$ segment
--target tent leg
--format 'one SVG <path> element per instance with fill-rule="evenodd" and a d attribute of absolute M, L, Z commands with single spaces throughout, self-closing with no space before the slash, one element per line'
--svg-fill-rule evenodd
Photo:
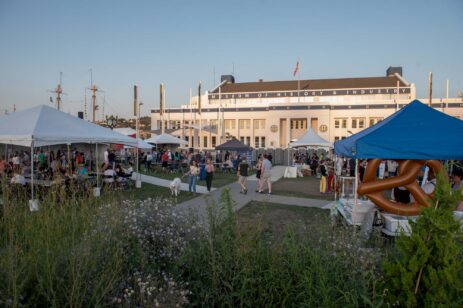
<path fill-rule="evenodd" d="M 98 143 L 96 143 L 96 147 L 95 154 L 92 159 L 95 158 L 96 160 L 96 187 L 93 189 L 93 193 L 95 197 L 99 197 L 100 195 L 99 177 L 99 169 L 98 152 Z"/>
<path fill-rule="evenodd" d="M 38 200 L 35 200 L 34 195 L 34 146 L 32 142 L 31 147 L 31 152 L 30 156 L 31 162 L 31 200 L 29 200 L 29 207 L 30 211 L 37 211 L 38 209 Z"/>
<path fill-rule="evenodd" d="M 359 177 L 358 179 L 359 167 L 359 160 L 357 159 L 355 159 L 355 181 L 354 190 L 355 190 L 354 194 L 355 198 L 354 200 L 354 204 L 357 204 L 357 199 L 358 197 L 357 192 Z"/>
<path fill-rule="evenodd" d="M 34 200 L 34 184 L 33 186 L 34 178 L 34 158 L 33 147 L 31 144 L 31 156 L 30 154 L 31 160 L 31 199 Z"/>

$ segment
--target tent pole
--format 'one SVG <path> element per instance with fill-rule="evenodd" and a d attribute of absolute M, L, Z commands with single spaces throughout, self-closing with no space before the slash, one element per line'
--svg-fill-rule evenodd
<path fill-rule="evenodd" d="M 359 180 L 358 177 L 359 165 L 359 161 L 356 157 L 355 162 L 355 179 L 354 190 L 355 188 L 354 197 L 355 198 L 354 201 L 355 203 L 353 204 L 357 204 L 357 198 L 358 198 L 357 194 L 358 180 Z"/>
<path fill-rule="evenodd" d="M 98 152 L 98 143 L 96 143 L 96 149 L 95 153 L 96 161 L 96 165 L 97 181 L 97 187 L 99 187 L 99 169 Z"/>
<path fill-rule="evenodd" d="M 70 145 L 68 142 L 67 146 L 68 162 L 68 169 L 70 175 L 72 172 L 71 156 L 70 155 Z"/>
<path fill-rule="evenodd" d="M 337 191 L 336 187 L 337 181 L 337 171 L 336 166 L 337 168 L 337 162 L 339 158 L 336 154 L 335 156 L 334 163 L 334 178 L 333 182 L 334 194 L 334 199 L 336 202 L 337 198 Z"/>
<path fill-rule="evenodd" d="M 31 197 L 32 203 L 34 200 L 34 151 L 34 146 L 32 141 L 31 146 L 31 156 L 30 154 L 31 160 Z"/>

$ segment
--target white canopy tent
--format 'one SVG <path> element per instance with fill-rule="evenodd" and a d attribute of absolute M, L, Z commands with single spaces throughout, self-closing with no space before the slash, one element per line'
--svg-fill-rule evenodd
<path fill-rule="evenodd" d="M 129 127 L 124 127 L 122 128 L 114 128 L 113 131 L 115 131 L 123 135 L 128 136 L 135 136 L 137 131 Z"/>
<path fill-rule="evenodd" d="M 153 147 L 154 146 L 148 143 L 145 140 L 139 139 L 138 140 L 137 148 L 142 149 L 152 149 Z M 123 146 L 126 148 L 133 148 L 130 146 Z"/>
<path fill-rule="evenodd" d="M 333 143 L 329 142 L 321 137 L 311 129 L 308 129 L 308 130 L 305 135 L 300 138 L 296 141 L 290 143 L 290 147 L 294 148 L 299 147 L 304 147 L 309 148 L 307 147 L 318 148 L 333 148 Z"/>
<path fill-rule="evenodd" d="M 99 143 L 110 144 L 122 144 L 137 147 L 138 144 L 136 139 L 125 136 L 119 133 L 57 110 L 48 106 L 42 105 L 22 111 L 6 115 L 0 117 L 0 144 L 4 144 L 30 147 L 31 151 L 31 186 L 32 198 L 30 205 L 31 210 L 38 209 L 37 201 L 34 198 L 34 168 L 33 151 L 34 147 L 62 144 L 84 143 L 95 144 L 97 148 Z M 97 183 L 98 181 L 98 170 L 97 172 Z"/>
<path fill-rule="evenodd" d="M 42 105 L 22 111 L 6 115 L 0 117 L 0 143 L 30 147 L 36 147 L 59 144 L 88 143 L 94 144 L 98 143 L 115 144 L 122 144 L 136 147 L 137 143 L 136 139 L 125 136 L 119 133 L 84 120 L 66 113 L 57 110 L 48 106 Z"/>
<path fill-rule="evenodd" d="M 157 144 L 173 144 L 186 145 L 189 143 L 188 142 L 178 138 L 169 134 L 163 133 L 165 134 L 158 135 L 145 140 L 144 141 L 148 143 Z"/>

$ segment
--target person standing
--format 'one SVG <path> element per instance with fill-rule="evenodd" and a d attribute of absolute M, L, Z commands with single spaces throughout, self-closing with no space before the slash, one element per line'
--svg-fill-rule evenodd
<path fill-rule="evenodd" d="M 258 192 L 262 191 L 261 175 L 262 161 L 262 156 L 263 155 L 259 154 L 257 159 L 256 166 L 256 176 L 258 183 L 258 189 L 255 191 Z"/>
<path fill-rule="evenodd" d="M 267 154 L 264 154 L 264 157 L 262 162 L 261 171 L 261 182 L 262 180 L 261 186 L 259 190 L 259 193 L 263 193 L 263 186 L 267 183 L 268 190 L 268 194 L 272 194 L 271 179 L 271 171 L 272 165 L 268 158 Z"/>
<path fill-rule="evenodd" d="M 145 163 L 145 168 L 148 172 L 149 171 L 151 170 L 151 166 L 153 158 L 153 156 L 151 152 L 148 152 L 147 155 Z"/>
<path fill-rule="evenodd" d="M 205 170 L 206 172 L 206 184 L 208 192 L 210 192 L 213 178 L 213 174 L 215 170 L 214 166 L 211 161 L 211 159 L 207 159 L 206 162 Z"/>
<path fill-rule="evenodd" d="M 248 164 L 246 159 L 245 157 L 239 165 L 238 164 L 238 169 L 237 174 L 239 178 L 240 192 L 240 193 L 247 194 L 248 189 L 247 188 L 247 181 L 249 165 Z"/>
<path fill-rule="evenodd" d="M 319 165 L 321 177 L 320 178 L 320 193 L 326 193 L 327 177 L 326 179 L 327 174 L 326 165 L 325 167 L 325 162 L 322 160 L 320 163 L 320 167 Z"/>
<path fill-rule="evenodd" d="M 162 164 L 162 168 L 165 174 L 169 173 L 168 172 L 168 165 L 169 157 L 168 152 L 165 151 L 162 155 L 161 158 Z"/>
<path fill-rule="evenodd" d="M 184 175 L 189 175 L 189 191 L 191 194 L 192 190 L 196 195 L 196 181 L 197 177 L 199 174 L 199 169 L 196 160 L 192 160 L 191 163 L 189 171 Z"/>

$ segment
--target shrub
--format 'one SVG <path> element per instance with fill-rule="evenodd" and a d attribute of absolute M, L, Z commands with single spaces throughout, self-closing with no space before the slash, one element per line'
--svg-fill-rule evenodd
<path fill-rule="evenodd" d="M 397 255 L 391 260 L 384 263 L 385 282 L 383 287 L 388 295 L 389 304 L 409 307 L 424 306 L 432 307 L 436 306 L 461 307 L 463 303 L 461 294 L 463 290 L 462 271 L 462 247 L 461 243 L 462 235 L 460 223 L 453 218 L 453 211 L 461 196 L 460 192 L 452 194 L 450 184 L 440 174 L 435 192 L 435 197 L 430 207 L 423 209 L 415 224 L 411 222 L 412 232 L 410 236 L 401 235 L 397 241 Z"/>

